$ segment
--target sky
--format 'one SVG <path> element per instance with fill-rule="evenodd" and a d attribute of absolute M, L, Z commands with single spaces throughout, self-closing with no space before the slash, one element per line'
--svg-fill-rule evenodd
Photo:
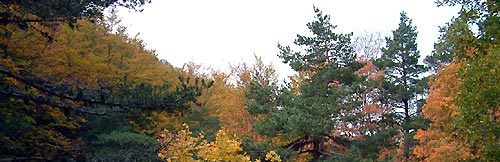
<path fill-rule="evenodd" d="M 279 51 L 276 44 L 289 45 L 294 49 L 293 43 L 297 34 L 310 35 L 306 24 L 314 19 L 313 5 L 317 7 L 325 13 L 331 15 L 331 23 L 337 26 L 335 33 L 352 33 L 356 35 L 379 32 L 383 36 L 391 36 L 393 31 L 398 27 L 400 12 L 405 11 L 412 20 L 418 31 L 417 43 L 421 55 L 425 57 L 430 54 L 439 35 L 439 27 L 450 21 L 453 16 L 457 16 L 459 9 L 450 7 L 436 7 L 435 0 L 253 0 L 249 1 L 237 0 L 184 0 L 180 1 L 168 0 L 152 0 L 151 4 L 145 4 L 143 12 L 120 10 L 118 14 L 122 19 L 122 25 L 127 26 L 129 35 L 138 37 L 144 40 L 147 48 L 156 50 L 158 58 L 168 60 L 173 66 L 180 67 L 187 62 L 192 62 L 218 70 L 227 70 L 230 64 L 245 62 L 250 64 L 254 62 L 254 54 L 261 57 L 265 63 L 271 63 L 276 67 L 281 79 L 294 73 L 277 55 Z"/>

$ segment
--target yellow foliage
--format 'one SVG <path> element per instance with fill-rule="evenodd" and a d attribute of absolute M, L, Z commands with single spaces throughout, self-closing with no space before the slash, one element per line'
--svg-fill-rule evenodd
<path fill-rule="evenodd" d="M 280 157 L 276 152 L 272 150 L 273 151 L 269 151 L 266 155 L 265 161 L 266 160 L 270 162 L 280 162 L 282 161 Z"/>
<path fill-rule="evenodd" d="M 140 40 L 117 34 L 111 34 L 109 30 L 105 26 L 83 20 L 78 21 L 79 27 L 77 31 L 66 24 L 62 24 L 50 30 L 34 24 L 36 28 L 45 31 L 50 31 L 51 37 L 54 41 L 50 42 L 37 31 L 19 29 L 14 25 L 2 26 L 1 29 L 11 32 L 10 38 L 4 37 L 0 37 L 0 43 L 4 44 L 10 48 L 7 49 L 9 54 L 16 54 L 11 57 L 7 55 L 0 59 L 3 68 L 7 68 L 12 72 L 16 73 L 21 69 L 29 72 L 37 77 L 48 78 L 52 81 L 59 83 L 66 83 L 74 85 L 83 85 L 95 88 L 99 86 L 108 85 L 119 83 L 124 81 L 124 76 L 129 81 L 137 81 L 146 82 L 155 85 L 161 85 L 167 82 L 173 82 L 172 78 L 176 79 L 176 75 L 172 68 L 161 64 L 156 57 L 153 51 L 144 49 L 142 42 Z M 167 72 L 174 73 L 166 77 Z"/>
<path fill-rule="evenodd" d="M 291 86 L 290 84 L 293 93 L 298 94 L 300 90 L 300 87 L 307 83 L 307 80 L 311 78 L 314 74 L 313 72 L 309 71 L 305 71 L 303 72 L 299 72 L 299 73 L 292 76 L 289 76 L 289 78 L 291 81 Z"/>
<path fill-rule="evenodd" d="M 196 150 L 196 145 L 203 137 L 202 133 L 197 137 L 191 137 L 192 132 L 189 129 L 189 125 L 185 124 L 182 125 L 186 128 L 179 131 L 175 134 L 170 133 L 168 130 L 165 130 L 163 134 L 161 134 L 159 139 L 160 145 L 160 149 L 158 153 L 158 157 L 169 162 L 174 161 L 196 161 L 193 159 L 194 153 Z"/>
<path fill-rule="evenodd" d="M 240 146 L 241 142 L 237 140 L 235 135 L 230 135 L 223 129 L 219 130 L 216 136 L 216 140 L 212 142 L 201 140 L 205 137 L 202 132 L 198 137 L 191 137 L 192 132 L 189 130 L 189 126 L 184 123 L 185 129 L 178 131 L 175 135 L 166 130 L 161 134 L 159 139 L 160 145 L 160 149 L 157 156 L 166 161 L 180 161 L 184 162 L 195 161 L 221 161 L 242 162 L 246 162 L 250 161 L 250 157 L 240 153 L 243 150 Z M 195 155 L 199 160 L 194 159 Z"/>
<path fill-rule="evenodd" d="M 227 133 L 222 129 L 218 131 L 216 136 L 216 140 L 212 142 L 203 141 L 200 145 L 195 148 L 198 149 L 198 156 L 205 161 L 219 161 L 242 162 L 246 162 L 250 161 L 250 157 L 244 155 L 239 153 L 243 149 L 239 146 L 241 142 L 237 140 L 235 135 L 231 135 Z"/>
<path fill-rule="evenodd" d="M 78 20 L 78 28 L 72 28 L 66 23 L 46 25 L 42 23 L 30 23 L 28 28 L 22 28 L 15 23 L 4 24 L 0 25 L 2 52 L 0 59 L 0 68 L 28 79 L 35 78 L 40 78 L 53 84 L 65 86 L 53 88 L 67 96 L 76 96 L 77 89 L 102 89 L 106 91 L 112 89 L 125 82 L 135 83 L 139 82 L 154 86 L 160 86 L 166 84 L 170 85 L 169 90 L 174 90 L 179 83 L 178 76 L 184 75 L 182 71 L 176 70 L 171 66 L 163 65 L 156 57 L 154 51 L 145 49 L 141 40 L 118 33 L 114 33 L 106 25 L 85 20 Z M 33 126 L 32 130 L 16 134 L 15 138 L 6 136 L 5 145 L 19 143 L 23 144 L 22 149 L 13 148 L 12 150 L 22 152 L 28 150 L 31 156 L 41 156 L 39 152 L 44 152 L 46 157 L 51 157 L 53 153 L 62 155 L 68 151 L 75 152 L 74 146 L 79 145 L 73 130 L 79 128 L 81 122 L 85 122 L 87 116 L 71 112 L 72 109 L 58 108 L 36 103 L 35 107 L 27 100 L 23 103 L 10 107 L 10 102 L 7 107 L 1 107 L 7 112 L 13 110 L 29 119 Z M 173 122 L 179 120 L 177 115 L 169 115 L 159 112 L 154 112 L 148 117 L 152 122 L 144 128 L 136 128 L 149 134 L 154 134 L 160 132 L 159 128 L 169 128 L 178 129 L 173 125 L 181 125 Z M 3 77 L 0 84 L 19 88 L 25 95 L 42 96 L 54 97 L 29 86 L 24 86 L 17 80 L 10 77 Z M 37 16 L 20 13 L 17 6 L 8 5 L 0 7 L 0 12 L 11 13 L 15 16 L 27 19 L 37 20 Z M 79 108 L 82 103 L 62 99 L 53 101 L 71 107 Z M 28 107 L 26 111 L 17 111 L 22 104 Z M 0 122 L 7 120 L 3 118 Z"/>
<path fill-rule="evenodd" d="M 245 104 L 247 100 L 245 96 L 245 90 L 235 87 L 228 82 L 229 75 L 223 73 L 217 72 L 213 72 L 212 76 L 214 80 L 214 84 L 208 89 L 204 91 L 200 97 L 198 97 L 198 102 L 201 103 L 210 110 L 211 116 L 216 117 L 220 120 L 221 126 L 226 128 L 227 132 L 231 134 L 235 134 L 239 136 L 250 136 L 253 134 L 252 129 L 252 117 L 245 108 L 246 108 Z"/>

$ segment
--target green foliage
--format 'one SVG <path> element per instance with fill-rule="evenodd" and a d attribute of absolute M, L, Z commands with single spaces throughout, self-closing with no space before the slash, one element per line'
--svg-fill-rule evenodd
<path fill-rule="evenodd" d="M 347 94 L 347 91 L 337 90 L 333 88 L 328 88 L 328 83 L 334 81 L 325 79 L 328 78 L 341 78 L 341 76 L 331 76 L 333 75 L 354 74 L 353 71 L 337 69 L 337 72 L 329 71 L 330 68 L 324 68 L 327 69 L 312 77 L 313 83 L 305 85 L 301 89 L 302 95 L 291 94 L 288 90 L 284 89 L 282 94 L 277 98 L 277 102 L 283 103 L 283 111 L 275 111 L 270 114 L 270 118 L 263 119 L 256 124 L 255 128 L 258 133 L 269 136 L 282 135 L 287 138 L 294 138 L 299 137 L 310 138 L 324 142 L 328 139 L 324 136 L 330 134 L 335 127 L 337 122 L 341 121 L 332 120 L 340 117 L 340 110 L 347 110 L 351 108 L 348 103 L 342 104 L 344 98 L 340 97 Z M 346 76 L 345 82 L 341 82 L 341 84 L 349 85 L 352 79 L 350 76 Z"/>
<path fill-rule="evenodd" d="M 468 23 L 468 18 L 465 14 L 461 14 L 458 18 L 454 18 L 451 22 L 446 24 L 446 26 L 440 28 L 440 32 L 441 34 L 437 43 L 434 44 L 435 49 L 432 53 L 432 55 L 427 56 L 424 61 L 431 70 L 433 70 L 435 73 L 441 65 L 448 65 L 453 62 L 453 58 L 462 58 L 467 55 L 465 51 L 475 45 L 474 40 L 475 34 L 471 31 L 469 21 Z"/>
<path fill-rule="evenodd" d="M 278 106 L 281 106 L 280 103 L 275 102 L 277 98 L 279 91 L 279 87 L 277 84 L 277 73 L 272 65 L 265 65 L 260 57 L 256 57 L 256 64 L 250 70 L 250 78 L 247 82 L 249 83 L 242 83 L 249 87 L 245 95 L 248 100 L 246 104 L 246 109 L 250 114 L 255 116 L 262 115 L 266 115 L 273 111 L 276 111 Z"/>
<path fill-rule="evenodd" d="M 391 94 L 395 94 L 396 100 L 402 99 L 405 102 L 411 99 L 417 94 L 416 92 L 420 87 L 416 86 L 420 79 L 419 77 L 425 70 L 423 66 L 418 64 L 418 59 L 421 57 L 417 48 L 416 39 L 417 36 L 416 27 L 412 26 L 412 22 L 403 11 L 401 15 L 399 27 L 393 31 L 393 38 L 387 37 L 386 40 L 386 47 L 382 49 L 383 54 L 381 58 L 377 60 L 378 66 L 386 71 L 386 78 L 387 82 L 393 84 L 387 88 L 389 88 Z M 401 105 L 399 108 L 403 108 Z"/>
<path fill-rule="evenodd" d="M 31 102 L 7 97 L 0 95 L 0 125 L 3 125 L 0 129 L 0 140 L 2 144 L 0 148 L 1 158 L 10 158 L 13 156 L 23 157 L 30 156 L 41 159 L 57 159 L 74 157 L 77 151 L 71 146 L 79 142 L 77 140 L 71 141 L 70 138 L 77 135 L 75 130 L 78 125 L 73 118 L 65 114 L 59 110 L 51 107 L 41 105 L 37 105 Z"/>
<path fill-rule="evenodd" d="M 26 29 L 32 25 L 31 23 L 43 23 L 47 24 L 50 23 L 67 22 L 72 25 L 76 25 L 76 20 L 84 18 L 89 19 L 102 18 L 104 9 L 114 5 L 121 6 L 138 11 L 141 11 L 140 7 L 147 3 L 152 2 L 149 0 L 109 0 L 105 1 L 99 0 L 70 1 L 62 0 L 45 1 L 25 0 L 7 0 L 0 3 L 5 9 L 0 10 L 0 24 L 4 25 L 11 24 L 15 24 L 22 28 Z M 34 15 L 37 17 L 26 17 L 26 15 Z"/>
<path fill-rule="evenodd" d="M 359 156 L 366 160 L 368 160 L 377 161 L 382 153 L 384 155 L 384 151 L 388 151 L 388 150 L 384 150 L 382 149 L 386 148 L 390 151 L 394 151 L 398 143 L 391 138 L 395 137 L 399 134 L 399 130 L 394 128 L 385 128 L 387 129 L 378 130 L 380 131 L 372 135 L 368 135 L 363 138 L 363 139 L 353 142 L 353 147 L 351 147 L 352 151 L 357 151 L 353 153 L 358 153 L 357 156 Z M 353 156 L 355 155 L 350 155 Z"/>
<path fill-rule="evenodd" d="M 431 119 L 436 119 L 441 124 L 418 134 L 420 139 L 427 143 L 417 152 L 426 160 L 440 158 L 456 159 L 457 153 L 459 158 L 476 161 L 500 161 L 499 139 L 498 135 L 500 131 L 499 122 L 499 97 L 500 88 L 499 65 L 500 54 L 498 39 L 500 35 L 497 29 L 500 25 L 499 2 L 491 0 L 482 1 L 476 0 L 461 1 L 455 0 L 440 0 L 437 5 L 462 5 L 460 16 L 454 19 L 449 26 L 441 42 L 445 49 L 453 53 L 453 63 L 441 70 L 443 77 L 436 80 L 438 89 L 444 87 L 449 88 L 441 90 L 447 94 L 433 93 L 441 98 L 451 96 L 452 103 L 442 106 L 443 99 L 434 101 L 434 105 L 429 105 L 429 111 L 436 109 L 448 114 L 431 113 Z M 448 70 L 460 66 L 455 85 L 447 87 L 442 85 L 441 81 L 455 75 Z M 461 146 L 446 156 L 439 156 L 440 151 L 445 147 Z M 471 31 L 471 26 L 478 26 L 477 34 Z M 447 141 L 447 143 L 436 145 L 436 141 Z M 434 155 L 430 157 L 422 156 L 428 154 Z M 424 148 L 431 148 L 430 153 Z M 453 134 L 450 139 L 449 134 Z"/>
<path fill-rule="evenodd" d="M 199 109 L 194 109 L 189 112 L 182 120 L 187 124 L 190 125 L 190 130 L 191 130 L 193 134 L 192 135 L 196 137 L 201 133 L 203 133 L 205 137 L 206 140 L 211 141 L 215 140 L 216 134 L 219 129 L 220 131 L 220 122 L 218 118 L 210 116 L 209 109 L 205 107 L 203 107 Z"/>
<path fill-rule="evenodd" d="M 338 34 L 333 31 L 337 27 L 330 23 L 330 15 L 324 15 L 318 8 L 314 7 L 315 17 L 314 21 L 307 23 L 307 27 L 313 35 L 312 37 L 299 35 L 298 34 L 294 44 L 303 48 L 304 52 L 295 52 L 288 46 L 277 45 L 280 50 L 279 57 L 283 59 L 283 62 L 289 64 L 292 69 L 299 72 L 310 71 L 317 71 L 322 68 L 326 64 L 332 64 L 342 66 L 344 66 L 350 62 L 353 62 L 356 57 L 352 52 L 353 50 L 351 45 L 350 47 L 350 36 L 353 34 Z"/>
<path fill-rule="evenodd" d="M 274 143 L 270 140 L 266 140 L 258 142 L 250 138 L 246 137 L 247 138 L 244 138 L 242 143 L 241 146 L 243 150 L 251 159 L 251 161 L 255 161 L 258 160 L 262 161 L 266 161 L 266 155 L 271 151 L 275 151 L 279 156 L 280 154 L 280 158 L 284 161 L 292 160 L 293 157 L 297 157 L 296 156 L 291 149 L 283 148 Z"/>
<path fill-rule="evenodd" d="M 359 156 L 360 152 L 359 148 L 355 146 L 351 147 L 350 146 L 349 150 L 341 154 L 324 159 L 326 160 L 321 160 L 321 162 L 360 162 L 372 162 L 372 160 L 363 159 L 363 158 Z"/>
<path fill-rule="evenodd" d="M 279 106 L 274 102 L 278 93 L 278 91 L 277 93 L 278 88 L 276 84 L 264 84 L 257 82 L 252 82 L 254 83 L 250 83 L 250 86 L 248 91 L 246 94 L 247 99 L 249 99 L 249 103 L 247 103 L 247 108 L 246 108 L 249 113 L 253 115 L 262 114 L 268 114 L 274 110 L 276 110 L 276 106 Z"/>
<path fill-rule="evenodd" d="M 453 54 L 453 46 L 449 41 L 445 41 L 451 39 L 449 38 L 453 32 L 450 29 L 457 27 L 454 22 L 453 24 L 447 24 L 447 26 L 442 27 L 441 26 L 439 32 L 440 30 L 441 35 L 439 37 L 439 41 L 434 44 L 434 48 L 435 48 L 432 52 L 432 54 L 427 56 L 424 60 L 424 62 L 428 68 L 432 70 L 434 72 L 436 72 L 440 66 L 444 65 L 448 65 L 452 62 Z"/>
<path fill-rule="evenodd" d="M 304 53 L 291 51 L 290 47 L 278 46 L 281 50 L 279 56 L 295 70 L 300 73 L 305 72 L 308 76 L 297 93 L 292 92 L 291 87 L 285 87 L 280 90 L 275 99 L 264 102 L 257 102 L 250 106 L 256 112 L 270 113 L 267 117 L 257 122 L 254 128 L 257 133 L 271 137 L 281 137 L 288 140 L 285 148 L 311 154 L 313 162 L 329 155 L 336 149 L 326 143 L 332 141 L 342 146 L 348 146 L 349 142 L 340 135 L 349 129 L 340 124 L 356 118 L 352 112 L 358 103 L 354 94 L 360 91 L 359 81 L 365 80 L 354 73 L 363 66 L 354 61 L 355 56 L 350 45 L 350 34 L 337 34 L 333 32 L 334 26 L 330 24 L 328 15 L 323 15 L 319 9 L 315 8 L 316 20 L 306 24 L 314 36 L 308 37 L 298 35 L 295 44 L 304 47 Z M 249 94 L 261 92 L 270 92 L 266 89 L 255 87 L 256 91 L 251 90 Z"/>
<path fill-rule="evenodd" d="M 89 121 L 85 123 L 78 133 L 83 137 L 84 141 L 88 141 L 84 148 L 88 153 L 79 157 L 88 161 L 113 161 L 117 160 L 124 161 L 152 161 L 159 160 L 156 155 L 156 151 L 158 148 L 158 141 L 153 137 L 143 134 L 135 133 L 131 124 L 118 115 L 87 115 L 86 117 Z"/>
<path fill-rule="evenodd" d="M 157 156 L 156 152 L 158 149 L 159 144 L 157 140 L 150 136 L 143 134 L 139 134 L 131 132 L 117 132 L 115 131 L 108 134 L 103 134 L 97 135 L 97 139 L 91 143 L 97 147 L 91 153 L 87 155 L 87 161 L 158 161 L 159 159 Z"/>
<path fill-rule="evenodd" d="M 163 65 L 156 57 L 154 51 L 146 49 L 141 40 L 128 37 L 122 29 L 117 33 L 112 32 L 107 23 L 93 23 L 88 20 L 79 20 L 85 15 L 57 15 L 59 11 L 49 7 L 61 7 L 57 5 L 71 5 L 78 2 L 65 3 L 61 1 L 35 3 L 35 1 L 2 1 L 0 8 L 2 14 L 0 28 L 3 33 L 0 37 L 1 52 L 0 67 L 1 131 L 1 158 L 10 158 L 48 160 L 58 160 L 84 157 L 89 152 L 101 155 L 94 158 L 109 158 L 114 149 L 124 149 L 119 156 L 126 157 L 125 153 L 135 148 L 135 154 L 149 146 L 127 143 L 127 148 L 121 148 L 120 142 L 129 140 L 127 136 L 136 137 L 130 123 L 137 123 L 134 127 L 143 127 L 148 113 L 152 111 L 183 113 L 189 112 L 191 106 L 201 94 L 202 89 L 209 87 L 212 83 L 205 80 L 186 77 L 185 73 L 170 66 Z M 115 1 L 103 2 L 99 1 L 100 5 L 108 6 L 113 4 L 134 5 L 145 1 Z M 61 18 L 63 23 L 37 23 L 29 21 L 45 21 L 46 18 Z M 64 19 L 75 19 L 79 26 L 73 29 L 71 20 Z M 90 10 L 94 7 L 100 11 L 105 6 L 85 6 Z M 89 141 L 106 139 L 105 143 L 93 143 Z M 104 136 L 112 136 L 115 141 L 111 141 Z M 93 1 L 82 1 L 83 5 Z M 80 12 L 75 10 L 75 14 L 84 14 Z M 42 11 L 43 6 L 47 9 Z"/>
<path fill-rule="evenodd" d="M 462 69 L 460 75 L 462 78 L 461 83 L 463 86 L 461 91 L 456 100 L 457 105 L 461 113 L 457 117 L 455 125 L 458 130 L 466 135 L 468 141 L 474 146 L 481 147 L 481 159 L 488 161 L 496 161 L 500 160 L 500 144 L 499 140 L 500 128 L 500 109 L 500 67 L 500 48 L 496 48 L 488 53 L 483 55 L 478 56 L 472 60 L 466 69 Z"/>
<path fill-rule="evenodd" d="M 118 116 L 114 115 L 86 115 L 85 118 L 89 121 L 84 123 L 83 123 L 81 128 L 83 128 L 78 132 L 83 136 L 81 137 L 87 138 L 87 141 L 92 141 L 96 139 L 98 134 L 108 134 L 112 132 L 126 132 L 133 131 L 133 127 L 126 121 Z"/>
<path fill-rule="evenodd" d="M 399 27 L 393 31 L 393 37 L 386 37 L 386 47 L 382 49 L 382 57 L 376 60 L 377 66 L 386 71 L 384 86 L 384 94 L 386 98 L 383 102 L 391 107 L 395 112 L 403 110 L 403 114 L 400 121 L 404 134 L 404 142 L 403 153 L 405 158 L 409 158 L 410 154 L 410 148 L 415 144 L 411 142 L 413 138 L 410 134 L 410 130 L 414 130 L 418 128 L 411 127 L 410 123 L 413 115 L 418 113 L 420 108 L 417 107 L 419 102 L 416 97 L 424 94 L 426 85 L 422 83 L 422 75 L 426 70 L 424 66 L 420 65 L 418 61 L 420 57 L 416 42 L 417 34 L 416 27 L 412 25 L 412 20 L 408 18 L 405 12 L 401 12 Z"/>

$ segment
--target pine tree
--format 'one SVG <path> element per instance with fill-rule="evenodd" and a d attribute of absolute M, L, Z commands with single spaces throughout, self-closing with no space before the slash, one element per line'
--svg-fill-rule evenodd
<path fill-rule="evenodd" d="M 382 50 L 382 57 L 376 60 L 380 68 L 382 68 L 386 73 L 384 86 L 387 99 L 385 103 L 394 108 L 394 112 L 398 112 L 403 111 L 403 114 L 401 124 L 403 128 L 404 137 L 403 152 L 405 158 L 409 158 L 411 140 L 413 139 L 410 134 L 412 118 L 419 111 L 417 106 L 417 99 L 416 97 L 423 93 L 422 88 L 418 84 L 422 78 L 421 76 L 425 70 L 424 66 L 419 64 L 418 61 L 420 57 L 416 42 L 417 34 L 416 27 L 412 25 L 412 20 L 408 18 L 405 12 L 401 12 L 399 27 L 393 31 L 393 37 L 386 37 L 386 46 Z"/>
<path fill-rule="evenodd" d="M 355 94 L 361 92 L 358 82 L 362 80 L 355 72 L 363 66 L 354 61 L 355 57 L 350 42 L 350 34 L 338 34 L 334 32 L 335 26 L 331 24 L 329 15 L 324 15 L 319 9 L 315 8 L 316 20 L 306 24 L 314 36 L 310 37 L 298 35 L 295 44 L 302 47 L 305 51 L 297 52 L 292 51 L 290 47 L 278 45 L 281 51 L 279 56 L 295 70 L 300 73 L 307 73 L 306 77 L 297 92 L 292 91 L 292 87 L 285 87 L 279 91 L 277 96 L 273 101 L 275 106 L 282 106 L 282 110 L 272 106 L 268 116 L 255 124 L 256 133 L 272 137 L 283 137 L 286 142 L 285 147 L 296 151 L 300 154 L 307 153 L 312 156 L 312 161 L 317 161 L 337 154 L 338 147 L 347 147 L 351 144 L 347 136 L 351 134 L 345 123 L 355 118 L 351 112 L 359 104 Z M 269 107 L 274 104 L 265 104 Z"/>
<path fill-rule="evenodd" d="M 353 49 L 350 43 L 352 34 L 338 34 L 333 31 L 336 27 L 336 26 L 330 23 L 330 15 L 324 15 L 319 9 L 315 7 L 314 10 L 316 14 L 315 17 L 317 20 L 307 23 L 307 26 L 313 35 L 312 37 L 297 35 L 297 39 L 293 43 L 304 48 L 304 52 L 300 52 L 292 51 L 290 47 L 277 44 L 280 51 L 279 57 L 283 59 L 283 62 L 289 64 L 292 69 L 300 73 L 317 71 L 328 64 L 332 64 L 341 66 L 345 66 L 346 64 L 355 60 L 354 54 L 352 53 Z"/>

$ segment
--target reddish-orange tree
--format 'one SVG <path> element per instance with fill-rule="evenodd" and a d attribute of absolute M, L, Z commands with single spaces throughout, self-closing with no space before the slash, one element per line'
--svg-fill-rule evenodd
<path fill-rule="evenodd" d="M 450 122 L 458 115 L 459 111 L 454 101 L 458 94 L 460 87 L 458 72 L 463 65 L 455 63 L 451 64 L 451 65 L 444 67 L 434 76 L 429 83 L 430 85 L 429 97 L 427 98 L 427 102 L 424 106 L 422 111 L 425 115 L 426 118 L 432 121 L 427 130 L 419 130 L 415 136 L 415 139 L 419 140 L 419 144 L 415 149 L 414 154 L 426 161 L 461 161 L 475 158 L 470 145 L 462 141 L 458 140 L 458 136 L 462 136 L 456 132 L 454 126 Z"/>
<path fill-rule="evenodd" d="M 460 5 L 467 6 L 460 12 L 460 16 L 454 19 L 447 27 L 440 43 L 441 54 L 452 54 L 453 61 L 451 65 L 442 67 L 437 76 L 437 80 L 431 82 L 432 89 L 428 102 L 424 108 L 424 114 L 433 122 L 428 130 L 420 130 L 416 137 L 422 143 L 414 153 L 425 161 L 443 160 L 450 161 L 468 160 L 495 161 L 500 161 L 500 144 L 499 140 L 500 124 L 499 102 L 500 94 L 499 56 L 498 28 L 500 24 L 498 14 L 500 4 L 495 1 L 465 1 L 451 0 L 449 1 L 437 1 L 441 5 Z M 470 26 L 479 25 L 478 33 L 474 33 Z M 438 54 L 437 58 L 443 57 Z"/>

